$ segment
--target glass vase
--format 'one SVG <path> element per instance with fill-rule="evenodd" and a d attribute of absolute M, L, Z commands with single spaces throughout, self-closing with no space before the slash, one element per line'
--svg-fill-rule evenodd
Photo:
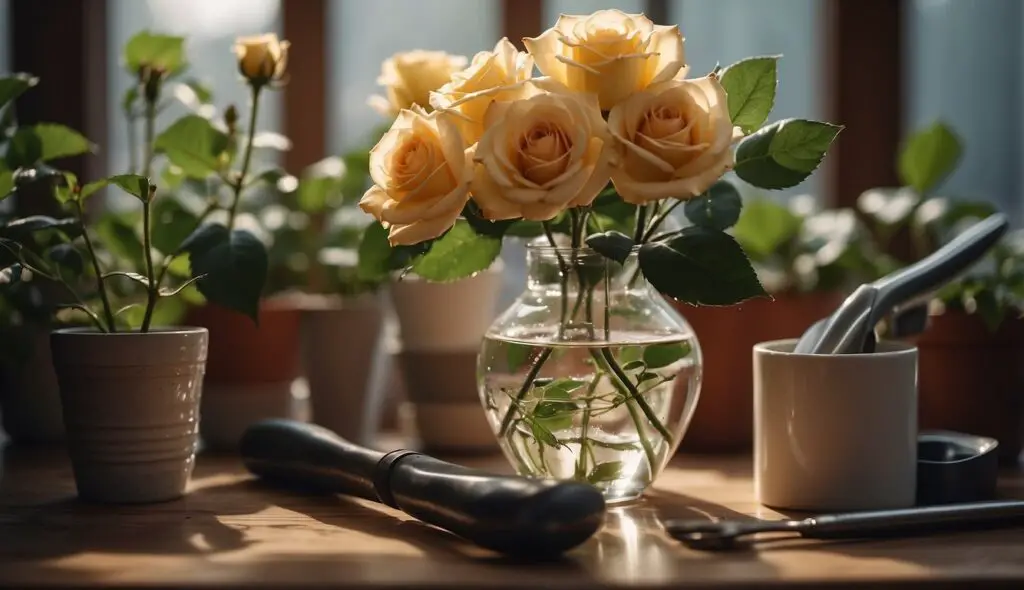
<path fill-rule="evenodd" d="M 527 249 L 527 283 L 525 291 L 489 326 L 478 359 L 478 390 L 490 424 L 506 457 L 521 475 L 587 481 L 600 488 L 609 504 L 638 498 L 664 468 L 682 439 L 697 404 L 702 376 L 702 359 L 699 344 L 691 327 L 641 275 L 635 251 L 620 264 L 586 248 L 556 248 L 530 244 Z"/>

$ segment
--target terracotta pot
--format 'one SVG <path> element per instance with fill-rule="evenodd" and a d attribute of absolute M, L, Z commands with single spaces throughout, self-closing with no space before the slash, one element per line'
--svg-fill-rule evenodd
<path fill-rule="evenodd" d="M 1004 464 L 1017 463 L 1024 443 L 1024 319 L 1006 319 L 996 333 L 989 332 L 977 316 L 955 311 L 931 317 L 928 329 L 915 340 L 919 350 L 919 424 L 922 429 L 945 429 L 992 437 L 998 440 L 1000 461 Z"/>
<path fill-rule="evenodd" d="M 147 333 L 100 333 L 88 328 L 56 330 L 51 337 L 54 366 L 59 384 L 70 455 L 79 496 L 87 500 L 112 503 L 141 503 L 171 500 L 183 494 L 193 469 L 198 440 L 199 412 L 203 372 L 207 355 L 208 333 L 205 328 L 175 328 Z"/>
<path fill-rule="evenodd" d="M 214 450 L 232 450 L 236 448 L 243 432 L 251 423 L 268 418 L 291 418 L 294 414 L 293 383 L 300 375 L 301 310 L 291 299 L 280 298 L 261 301 L 258 326 L 242 314 L 211 304 L 191 309 L 186 316 L 186 323 L 206 327 L 210 334 L 209 354 L 204 389 L 201 430 L 205 447 Z"/>
<path fill-rule="evenodd" d="M 311 421 L 324 427 L 357 444 L 372 445 L 379 430 L 382 407 L 381 388 L 374 382 L 374 378 L 381 368 L 383 314 L 379 299 L 375 296 L 368 295 L 347 300 L 324 300 L 321 304 L 307 307 L 303 312 L 302 347 L 303 364 L 308 385 Z"/>
<path fill-rule="evenodd" d="M 808 326 L 831 313 L 843 301 L 844 295 L 838 292 L 775 295 L 775 300 L 755 299 L 730 307 L 697 307 L 676 303 L 676 308 L 694 328 L 703 353 L 703 382 L 695 413 L 679 449 L 684 452 L 707 453 L 751 452 L 753 447 L 753 387 L 752 350 L 755 344 L 767 341 L 799 337 Z M 677 381 L 682 387 L 686 381 Z"/>
<path fill-rule="evenodd" d="M 16 343 L 24 356 L 6 363 L 0 376 L 0 409 L 5 432 L 16 444 L 52 444 L 64 442 L 65 436 L 58 385 L 51 358 L 49 329 L 37 326 L 25 326 L 4 331 L 0 337 Z"/>

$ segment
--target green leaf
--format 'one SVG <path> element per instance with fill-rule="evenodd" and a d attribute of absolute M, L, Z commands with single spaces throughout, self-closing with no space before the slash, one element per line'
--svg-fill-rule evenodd
<path fill-rule="evenodd" d="M 67 182 L 68 178 L 63 172 L 45 164 L 36 164 L 35 166 L 20 168 L 13 173 L 11 181 L 14 186 L 13 190 L 8 192 L 7 197 L 17 193 L 25 203 L 45 203 L 55 198 L 60 199 L 57 189 Z"/>
<path fill-rule="evenodd" d="M 32 166 L 38 163 L 88 153 L 96 147 L 77 131 L 63 125 L 51 123 L 40 123 L 35 125 L 20 128 L 12 139 L 6 157 L 7 167 L 11 169 Z"/>
<path fill-rule="evenodd" d="M 843 127 L 822 122 L 793 119 L 786 119 L 762 128 L 755 133 L 744 138 L 737 146 L 735 172 L 740 178 L 754 186 L 770 190 L 790 188 L 801 183 L 819 166 L 831 144 Z"/>
<path fill-rule="evenodd" d="M 609 231 L 589 236 L 586 240 L 586 244 L 592 249 L 606 258 L 613 260 L 621 264 L 625 263 L 635 246 L 634 241 L 626 235 L 616 231 Z"/>
<path fill-rule="evenodd" d="M 37 84 L 39 79 L 29 74 L 23 73 L 17 73 L 12 75 L 0 78 L 0 109 Z"/>
<path fill-rule="evenodd" d="M 126 192 L 144 202 L 148 201 L 150 197 L 150 182 L 145 176 L 130 174 L 112 176 L 106 179 L 106 183 L 118 186 Z"/>
<path fill-rule="evenodd" d="M 14 184 L 14 174 L 12 171 L 4 169 L 0 169 L 0 202 L 13 194 Z"/>
<path fill-rule="evenodd" d="M 547 444 L 548 446 L 557 447 L 561 446 L 559 442 L 552 432 L 548 429 L 538 420 L 531 420 L 530 423 L 532 434 L 539 444 Z"/>
<path fill-rule="evenodd" d="M 500 239 L 518 220 L 517 219 L 493 221 L 484 217 L 482 212 L 476 203 L 471 200 L 467 203 L 462 212 L 463 216 L 469 225 L 480 235 L 494 237 Z"/>
<path fill-rule="evenodd" d="M 99 220 L 96 225 L 96 229 L 101 245 L 107 249 L 110 253 L 121 260 L 132 268 L 144 268 L 144 248 L 141 238 L 132 225 L 115 215 L 107 215 Z"/>
<path fill-rule="evenodd" d="M 390 272 L 389 262 L 391 257 L 391 249 L 388 239 L 388 230 L 378 223 L 372 223 L 367 226 L 358 249 L 357 278 L 361 280 L 374 282 L 386 279 Z"/>
<path fill-rule="evenodd" d="M 777 63 L 780 56 L 764 56 L 745 59 L 728 67 L 721 75 L 721 83 L 727 92 L 729 112 L 733 125 L 738 126 L 747 134 L 754 132 L 764 123 L 773 109 L 777 87 Z"/>
<path fill-rule="evenodd" d="M 81 230 L 81 226 L 77 218 L 66 218 L 56 219 L 52 217 L 40 215 L 34 215 L 16 219 L 0 227 L 0 238 L 21 242 L 37 232 L 47 230 L 57 230 L 77 236 Z"/>
<path fill-rule="evenodd" d="M 757 198 L 746 203 L 732 232 L 745 251 L 756 260 L 763 260 L 773 255 L 780 247 L 798 236 L 802 223 L 800 219 L 786 207 L 769 199 Z"/>
<path fill-rule="evenodd" d="M 678 343 L 673 343 L 659 344 L 648 347 L 644 352 L 644 361 L 649 369 L 659 369 L 673 364 L 689 355 L 692 349 L 688 342 L 682 342 Z"/>
<path fill-rule="evenodd" d="M 63 243 L 55 246 L 47 252 L 47 256 L 50 260 L 63 267 L 69 270 L 76 276 L 82 274 L 84 267 L 84 261 L 80 252 L 71 243 Z"/>
<path fill-rule="evenodd" d="M 220 170 L 223 164 L 221 157 L 227 150 L 229 143 L 227 134 L 214 127 L 210 120 L 197 115 L 188 115 L 179 119 L 156 138 L 155 145 L 156 149 L 166 154 L 172 163 L 180 167 L 185 175 L 197 179 L 202 179 Z"/>
<path fill-rule="evenodd" d="M 688 220 L 695 225 L 721 231 L 728 229 L 737 223 L 743 207 L 741 196 L 735 187 L 726 180 L 718 180 L 703 196 L 684 202 L 684 212 Z"/>
<path fill-rule="evenodd" d="M 731 305 L 755 297 L 767 295 L 739 244 L 729 234 L 693 226 L 685 228 L 668 241 L 651 242 L 641 247 L 639 259 L 642 272 L 654 287 L 663 294 L 679 301 L 695 305 Z"/>
<path fill-rule="evenodd" d="M 433 243 L 429 251 L 414 261 L 412 265 L 412 271 L 426 280 L 436 282 L 449 282 L 469 277 L 490 267 L 500 253 L 502 243 L 500 239 L 477 234 L 465 220 L 458 220 L 449 232 Z"/>
<path fill-rule="evenodd" d="M 558 379 L 545 386 L 544 395 L 546 399 L 554 398 L 567 399 L 568 394 L 586 385 L 586 382 L 570 379 Z"/>
<path fill-rule="evenodd" d="M 907 139 L 899 155 L 898 167 L 901 181 L 904 185 L 912 187 L 920 194 L 924 194 L 932 190 L 954 171 L 962 155 L 961 142 L 954 132 L 943 122 L 937 122 L 931 126 L 914 134 Z"/>
<path fill-rule="evenodd" d="M 611 461 L 597 464 L 586 478 L 592 484 L 615 480 L 621 477 L 623 466 L 623 461 Z"/>
<path fill-rule="evenodd" d="M 637 378 L 637 383 L 638 385 L 650 380 L 659 379 L 660 377 L 657 373 L 645 372 L 640 374 Z"/>
<path fill-rule="evenodd" d="M 333 177 L 305 177 L 299 181 L 295 198 L 300 210 L 310 214 L 318 214 L 326 210 L 331 203 L 334 197 L 340 196 L 340 180 Z"/>
<path fill-rule="evenodd" d="M 159 34 L 155 34 L 148 31 L 143 31 L 138 33 L 129 40 L 125 46 L 123 56 L 125 65 L 129 73 L 136 74 L 144 67 L 162 70 L 171 76 L 185 67 L 184 37 Z"/>
<path fill-rule="evenodd" d="M 151 238 L 153 246 L 163 254 L 168 255 L 178 252 L 185 239 L 194 231 L 198 224 L 198 217 L 183 207 L 178 201 L 170 197 L 156 199 L 152 205 L 152 233 Z"/>
<path fill-rule="evenodd" d="M 259 301 L 265 285 L 268 271 L 268 254 L 262 242 L 248 231 L 237 229 L 229 232 L 226 227 L 215 224 L 204 224 L 183 242 L 182 250 L 188 252 L 193 277 L 201 277 L 197 283 L 200 293 L 211 302 L 243 313 L 258 323 Z"/>
<path fill-rule="evenodd" d="M 635 370 L 642 370 L 646 368 L 646 363 L 642 360 L 635 360 L 629 362 L 622 366 L 623 371 L 629 372 Z"/>

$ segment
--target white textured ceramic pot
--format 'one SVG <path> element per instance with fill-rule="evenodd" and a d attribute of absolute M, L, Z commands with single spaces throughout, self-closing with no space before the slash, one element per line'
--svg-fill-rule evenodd
<path fill-rule="evenodd" d="M 476 390 L 475 361 L 483 336 L 495 317 L 503 280 L 503 267 L 500 261 L 489 269 L 470 278 L 448 283 L 432 283 L 411 275 L 391 285 L 391 298 L 399 323 L 401 350 L 398 356 L 408 401 L 403 410 L 404 420 L 416 433 L 425 449 L 449 452 L 495 452 L 498 447 L 490 430 Z"/>
<path fill-rule="evenodd" d="M 41 326 L 26 326 L 14 332 L 5 331 L 0 337 L 6 338 L 18 348 L 16 357 L 9 358 L 4 364 L 0 394 L 0 410 L 5 433 L 17 444 L 53 444 L 63 442 L 65 436 L 59 392 L 51 358 L 49 329 Z"/>
<path fill-rule="evenodd" d="M 302 360 L 308 385 L 311 421 L 333 431 L 346 439 L 365 445 L 373 444 L 380 424 L 382 405 L 381 389 L 374 382 L 383 358 L 382 343 L 383 312 L 379 298 L 373 295 L 366 295 L 348 299 L 325 299 L 304 309 L 302 328 Z"/>
<path fill-rule="evenodd" d="M 208 331 L 204 328 L 181 327 L 145 333 L 136 332 L 107 334 L 81 328 L 54 331 L 51 337 L 51 348 L 61 396 L 69 450 L 79 496 L 86 500 L 110 503 L 141 503 L 171 500 L 182 496 L 193 470 L 198 440 L 199 406 L 208 347 Z"/>

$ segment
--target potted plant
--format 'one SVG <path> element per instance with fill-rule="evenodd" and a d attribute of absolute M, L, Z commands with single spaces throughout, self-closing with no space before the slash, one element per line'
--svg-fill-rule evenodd
<path fill-rule="evenodd" d="M 1005 464 L 1016 464 L 1024 442 L 1024 376 L 1018 368 L 1024 356 L 1024 325 L 1020 320 L 1022 287 L 1020 235 L 1012 232 L 971 270 L 939 291 L 917 314 L 906 312 L 903 317 L 915 320 L 911 328 L 898 331 L 915 341 L 919 350 L 919 426 L 924 429 L 949 429 L 994 437 L 1000 442 L 1000 461 Z M 871 219 L 883 245 L 909 262 L 929 254 L 968 225 L 997 211 L 992 202 L 937 195 L 936 190 L 957 167 L 964 149 L 956 132 L 940 120 L 907 136 L 897 162 L 902 187 L 867 190 L 860 198 L 857 206 Z"/>
<path fill-rule="evenodd" d="M 296 305 L 264 289 L 267 270 L 266 236 L 242 207 L 244 200 L 254 193 L 271 190 L 281 173 L 260 156 L 268 150 L 285 150 L 290 147 L 286 137 L 258 130 L 255 122 L 264 93 L 280 88 L 286 75 L 288 43 L 270 34 L 238 39 L 234 48 L 241 78 L 251 94 L 247 113 L 231 105 L 219 112 L 210 93 L 194 84 L 129 87 L 122 104 L 133 136 L 143 131 L 137 155 L 133 150 L 132 165 L 155 177 L 157 167 L 162 188 L 174 194 L 156 214 L 162 222 L 185 231 L 193 219 L 201 219 L 219 244 L 229 267 L 223 276 L 246 283 L 239 287 L 249 293 L 256 288 L 261 296 L 244 303 L 232 301 L 225 285 L 186 291 L 188 304 L 182 311 L 185 323 L 207 328 L 210 334 L 201 430 L 207 448 L 233 448 L 246 425 L 261 418 L 291 415 L 291 384 L 299 374 L 298 354 L 300 315 Z M 142 76 L 138 60 L 133 58 L 139 48 L 157 39 L 169 49 L 159 57 L 171 54 L 168 80 L 182 75 L 175 65 L 184 61 L 184 37 L 139 33 L 126 44 L 124 62 L 132 75 Z M 186 105 L 186 114 L 160 130 L 155 114 L 175 98 Z M 161 272 L 172 275 L 188 266 L 169 264 Z"/>
<path fill-rule="evenodd" d="M 702 353 L 692 329 L 661 295 L 694 305 L 731 305 L 767 294 L 741 247 L 726 230 L 736 223 L 740 211 L 714 187 L 731 168 L 744 182 L 769 190 L 797 186 L 817 167 L 841 128 L 824 122 L 790 119 L 766 125 L 776 89 L 776 57 L 751 58 L 700 77 L 688 77 L 679 28 L 656 25 L 644 16 L 609 10 L 586 16 L 564 15 L 540 37 L 523 39 L 529 53 L 519 53 L 505 40 L 468 68 L 430 98 L 435 111 L 404 109 L 370 156 L 374 184 L 359 202 L 387 231 L 367 231 L 363 261 L 378 263 L 383 272 L 405 268 L 428 281 L 451 281 L 483 271 L 499 256 L 505 235 L 519 227 L 538 228 L 549 243 L 529 246 L 527 290 L 486 330 L 478 358 L 477 375 L 483 411 L 508 460 L 521 475 L 582 479 L 600 487 L 609 502 L 638 497 L 660 473 L 684 435 L 700 390 Z M 692 200 L 703 213 L 692 226 L 673 231 L 662 226 L 677 206 Z M 603 227 L 605 202 L 634 213 L 631 235 Z M 534 59 L 544 77 L 530 78 Z M 450 307 L 449 318 L 462 312 Z"/>
<path fill-rule="evenodd" d="M 352 149 L 342 157 L 328 157 L 306 168 L 299 177 L 283 176 L 277 183 L 277 188 L 263 201 L 256 199 L 246 203 L 271 238 L 269 290 L 299 293 L 293 298 L 302 314 L 301 339 L 301 364 L 308 390 L 311 420 L 336 432 L 345 438 L 365 444 L 372 444 L 380 425 L 383 389 L 373 379 L 383 368 L 382 332 L 385 312 L 378 294 L 379 281 L 365 280 L 358 275 L 358 248 L 364 231 L 372 220 L 354 205 L 366 187 L 369 176 L 367 157 L 369 147 Z"/>
<path fill-rule="evenodd" d="M 680 450 L 701 453 L 751 452 L 753 440 L 753 376 L 750 355 L 755 344 L 767 341 L 799 337 L 807 327 L 836 309 L 852 286 L 877 274 L 876 265 L 884 260 L 875 250 L 869 232 L 852 209 L 822 209 L 812 195 L 795 196 L 785 204 L 761 194 L 747 199 L 732 234 L 750 258 L 759 278 L 773 299 L 755 298 L 731 307 L 689 307 L 676 304 L 695 330 L 705 354 L 704 373 L 701 399 Z M 740 208 L 740 195 L 731 190 L 714 198 L 731 201 Z M 691 206 L 684 211 L 690 215 L 701 215 Z"/>
<path fill-rule="evenodd" d="M 158 152 L 194 179 L 221 176 L 238 191 L 253 180 L 249 174 L 231 172 L 228 136 L 209 121 L 190 113 L 156 136 L 155 119 L 163 86 L 180 76 L 186 67 L 180 38 L 142 33 L 127 43 L 124 62 L 137 76 L 138 88 L 128 96 L 142 101 L 145 125 L 144 155 L 139 170 L 87 183 L 42 163 L 57 154 L 79 153 L 88 143 L 76 132 L 51 126 L 19 127 L 7 143 L 4 164 L 11 173 L 14 189 L 3 193 L 21 198 L 53 198 L 64 217 L 29 216 L 10 220 L 0 229 L 0 281 L 8 290 L 22 282 L 42 281 L 56 289 L 61 320 L 86 326 L 54 330 L 50 340 L 77 487 L 81 498 L 105 502 L 153 502 L 182 495 L 192 470 L 198 439 L 199 407 L 208 343 L 206 328 L 168 326 L 160 322 L 167 304 L 193 286 L 204 298 L 247 314 L 255 321 L 268 263 L 263 243 L 249 231 L 234 227 L 231 213 L 226 225 L 209 222 L 209 216 L 223 205 L 212 199 L 202 213 L 192 214 L 167 191 L 150 180 Z M 85 202 L 109 186 L 132 196 L 141 206 L 141 228 L 133 227 L 122 214 L 90 221 Z M 252 78 L 255 86 L 270 79 Z"/>

